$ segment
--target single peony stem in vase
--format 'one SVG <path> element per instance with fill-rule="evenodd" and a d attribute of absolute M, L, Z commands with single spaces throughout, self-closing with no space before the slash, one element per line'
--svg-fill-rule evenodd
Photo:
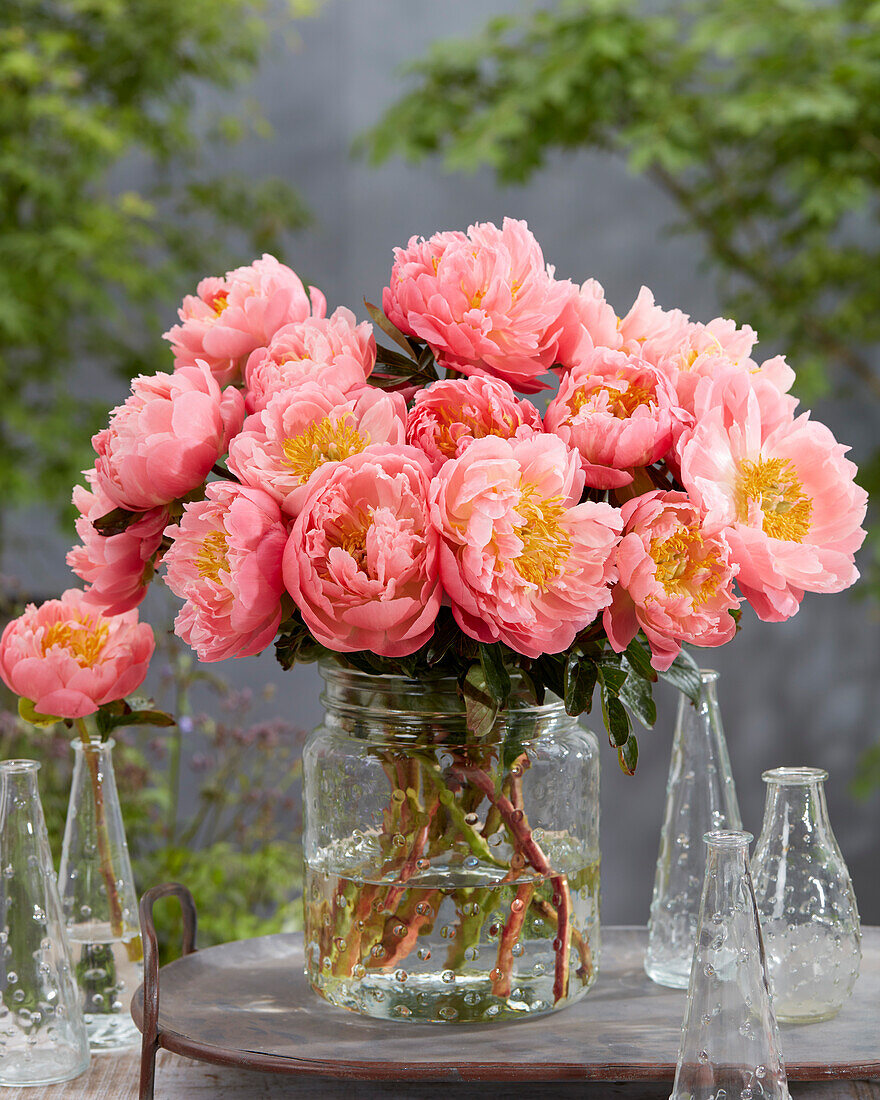
<path fill-rule="evenodd" d="M 89 769 L 94 800 L 96 830 L 101 874 L 105 882 L 110 910 L 111 927 L 114 937 L 122 937 L 124 928 L 121 903 L 116 883 L 116 875 L 113 868 L 110 844 L 105 815 L 102 781 L 98 769 L 98 759 L 92 750 L 92 740 L 84 719 L 76 719 L 75 723 L 84 747 L 84 755 Z"/>

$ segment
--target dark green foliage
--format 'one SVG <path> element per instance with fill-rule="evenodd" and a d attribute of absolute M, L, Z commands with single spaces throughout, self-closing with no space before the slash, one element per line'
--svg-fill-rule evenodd
<path fill-rule="evenodd" d="M 304 223 L 304 206 L 287 184 L 275 179 L 258 182 L 217 174 L 214 166 L 229 146 L 250 131 L 267 132 L 261 118 L 224 115 L 207 121 L 195 98 L 206 86 L 230 91 L 250 77 L 270 36 L 291 24 L 292 8 L 280 9 L 270 25 L 267 0 L 217 0 L 199 4 L 168 0 L 4 0 L 0 7 L 0 380 L 4 396 L 0 431 L 0 470 L 7 506 L 41 497 L 56 503 L 69 501 L 70 486 L 88 461 L 88 439 L 106 417 L 107 393 L 97 378 L 114 370 L 122 379 L 168 367 L 171 357 L 158 335 L 175 320 L 174 307 L 201 274 L 251 260 L 255 251 L 278 248 L 283 233 Z M 70 378 L 84 368 L 97 403 L 82 402 Z"/>
<path fill-rule="evenodd" d="M 829 392 L 880 402 L 877 348 L 880 333 L 880 6 L 867 0 L 665 0 L 649 6 L 632 0 L 567 0 L 492 21 L 472 40 L 436 43 L 425 58 L 409 67 L 412 89 L 395 103 L 363 142 L 375 162 L 399 154 L 412 161 L 438 154 L 448 169 L 471 171 L 489 165 L 503 182 L 524 183 L 558 151 L 588 148 L 625 156 L 633 170 L 647 175 L 675 202 L 683 228 L 699 234 L 720 282 L 727 311 L 757 328 L 769 350 L 785 350 L 797 372 L 799 393 L 807 399 Z M 880 454 L 862 468 L 861 483 L 880 501 Z M 880 524 L 875 506 L 870 523 L 876 540 Z"/>

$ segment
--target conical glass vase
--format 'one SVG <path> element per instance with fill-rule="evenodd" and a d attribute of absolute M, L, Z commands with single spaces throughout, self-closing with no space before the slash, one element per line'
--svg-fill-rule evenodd
<path fill-rule="evenodd" d="M 666 802 L 649 920 L 645 970 L 651 979 L 664 986 L 684 989 L 688 986 L 705 864 L 704 834 L 712 830 L 741 828 L 741 820 L 716 693 L 717 671 L 702 669 L 699 704 L 693 704 L 683 693 L 680 697 L 667 785 Z"/>
<path fill-rule="evenodd" d="M 89 1039 L 93 1050 L 115 1050 L 137 1045 L 141 1038 L 129 1012 L 131 997 L 142 980 L 143 956 L 137 913 L 137 898 L 116 785 L 112 757 L 114 741 L 94 739 L 73 741 L 75 760 L 59 877 L 59 887 Z"/>
<path fill-rule="evenodd" d="M 68 1080 L 84 1072 L 89 1062 L 89 1046 L 74 978 L 37 782 L 39 763 L 27 760 L 11 760 L 0 763 L 0 1086 L 43 1086 Z"/>
<path fill-rule="evenodd" d="M 789 1094 L 769 988 L 763 946 L 748 861 L 749 832 L 713 831 L 705 836 L 706 866 L 690 980 L 674 1086 L 670 1100 L 788 1100 Z"/>
<path fill-rule="evenodd" d="M 861 954 L 860 922 L 851 879 L 831 826 L 823 787 L 828 772 L 814 768 L 776 768 L 763 774 L 766 790 L 764 822 L 752 862 L 752 873 L 766 950 L 771 985 L 778 1021 L 788 1023 L 806 1023 L 833 1018 L 849 996 L 859 973 Z"/>

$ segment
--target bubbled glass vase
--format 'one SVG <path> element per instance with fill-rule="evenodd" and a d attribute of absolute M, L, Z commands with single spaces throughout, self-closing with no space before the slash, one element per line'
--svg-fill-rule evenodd
<path fill-rule="evenodd" d="M 766 787 L 765 819 L 752 862 L 752 871 L 778 1020 L 788 1023 L 806 1023 L 827 1019 L 837 1014 L 851 992 L 859 973 L 861 954 L 860 923 L 852 882 L 830 824 L 824 788 L 828 773 L 818 768 L 776 768 L 762 774 Z"/>
<path fill-rule="evenodd" d="M 546 1014 L 583 996 L 595 980 L 599 951 L 599 760 L 597 738 L 568 716 L 556 698 L 536 706 L 515 683 L 509 706 L 486 737 L 473 738 L 454 678 L 424 682 L 352 671 L 329 661 L 322 664 L 326 721 L 311 735 L 304 752 L 305 836 L 305 933 L 307 974 L 314 990 L 330 1002 L 371 1017 L 425 1022 L 500 1021 Z"/>

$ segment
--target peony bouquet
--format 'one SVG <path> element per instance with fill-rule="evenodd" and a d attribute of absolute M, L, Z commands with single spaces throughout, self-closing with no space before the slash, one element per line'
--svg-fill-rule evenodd
<path fill-rule="evenodd" d="M 700 679 L 682 644 L 717 647 L 734 637 L 743 599 L 767 622 L 794 616 L 805 592 L 837 592 L 854 583 L 866 501 L 844 447 L 789 394 L 795 374 L 782 357 L 755 358 L 756 332 L 721 318 L 704 324 L 660 307 L 644 287 L 629 311 L 618 317 L 598 283 L 558 280 L 524 221 L 507 220 L 411 241 L 397 250 L 381 310 L 365 302 L 373 326 L 342 306 L 328 316 L 325 296 L 271 256 L 200 283 L 168 333 L 174 367 L 133 381 L 131 394 L 93 441 L 97 460 L 74 493 L 80 542 L 67 557 L 86 592 L 67 595 L 44 628 L 14 629 L 4 641 L 1 672 L 36 712 L 75 718 L 101 705 L 129 681 L 108 663 L 107 684 L 94 682 L 102 651 L 136 628 L 136 609 L 157 567 L 183 604 L 175 629 L 204 662 L 256 654 L 273 642 L 283 667 L 322 656 L 369 674 L 395 673 L 427 685 L 439 678 L 457 680 L 472 735 L 485 736 L 509 701 L 512 683 L 539 702 L 552 691 L 573 715 L 589 709 L 597 685 L 605 725 L 626 772 L 637 766 L 632 716 L 653 723 L 651 687 L 660 672 L 692 692 Z M 452 771 L 504 830 L 509 868 L 529 866 L 549 883 L 532 901 L 557 930 L 556 1002 L 566 995 L 568 945 L 576 941 L 565 875 L 557 874 L 524 822 L 512 777 L 522 757 L 506 753 L 508 771 L 495 783 L 491 747 L 455 758 Z M 487 848 L 474 812 L 451 819 L 453 796 L 408 772 L 389 806 L 386 868 L 402 882 L 456 833 L 477 854 Z M 361 965 L 338 929 L 349 916 L 325 912 L 331 968 Z M 509 983 L 509 957 L 495 971 L 499 989 Z M 548 394 L 544 415 L 527 395 Z M 407 952 L 394 949 L 380 965 L 396 964 Z M 389 758 L 388 774 L 401 776 L 402 761 Z M 423 799 L 407 818 L 409 792 Z M 518 929 L 504 927 L 503 942 L 515 942 Z"/>

